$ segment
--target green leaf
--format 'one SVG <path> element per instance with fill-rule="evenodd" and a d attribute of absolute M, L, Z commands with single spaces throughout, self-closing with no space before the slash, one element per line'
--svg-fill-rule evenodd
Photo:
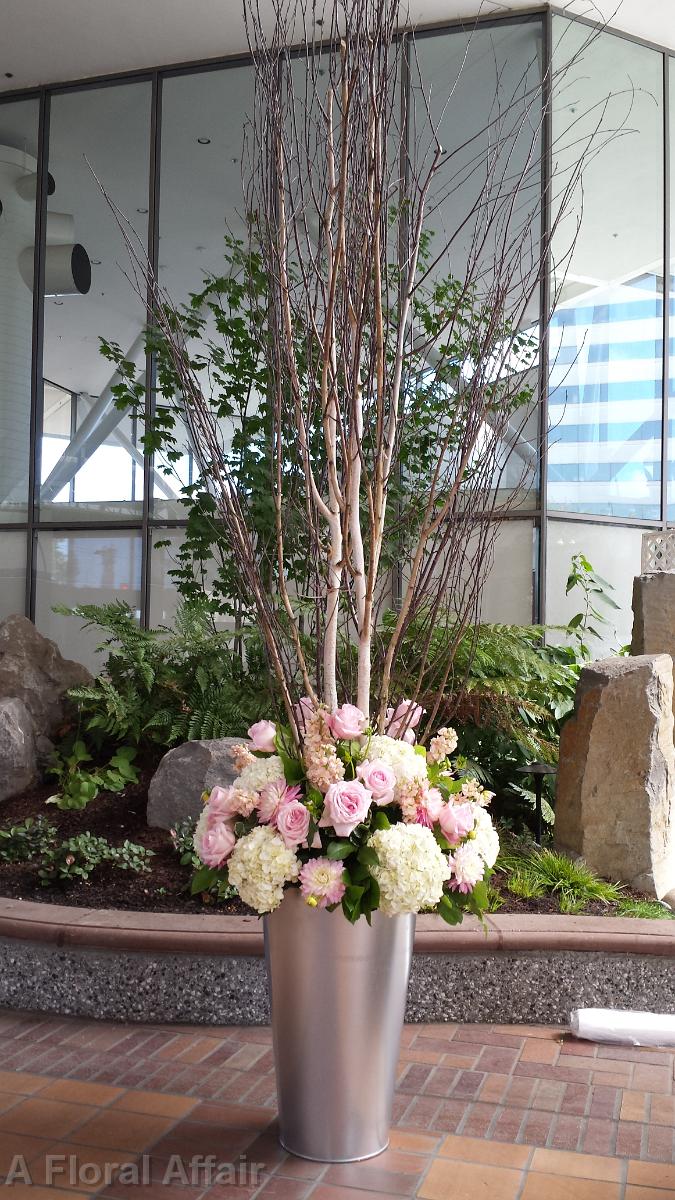
<path fill-rule="evenodd" d="M 367 846 L 363 846 L 358 853 L 358 861 L 366 867 L 373 867 L 379 865 L 379 858 L 375 850 L 371 847 Z"/>
<path fill-rule="evenodd" d="M 373 817 L 372 825 L 377 830 L 385 830 L 390 828 L 391 824 L 385 812 L 378 810 Z"/>
<path fill-rule="evenodd" d="M 193 877 L 190 890 L 192 895 L 198 894 L 208 890 L 212 886 L 218 875 L 217 871 L 211 868 L 204 866 L 197 871 Z"/>
<path fill-rule="evenodd" d="M 332 861 L 343 860 L 355 852 L 356 848 L 354 844 L 347 840 L 337 840 L 329 843 L 327 849 L 327 857 Z"/>
<path fill-rule="evenodd" d="M 456 902 L 451 901 L 449 897 L 444 894 L 441 899 L 438 906 L 437 911 L 442 918 L 450 925 L 455 925 L 461 923 L 462 919 L 462 912 Z"/>

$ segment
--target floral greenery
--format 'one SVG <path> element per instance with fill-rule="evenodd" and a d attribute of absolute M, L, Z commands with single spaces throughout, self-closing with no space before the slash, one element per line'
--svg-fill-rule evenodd
<path fill-rule="evenodd" d="M 127 786 L 138 782 L 138 772 L 133 763 L 136 751 L 133 747 L 121 746 L 113 754 L 105 766 L 88 769 L 82 765 L 93 762 L 92 757 L 82 739 L 76 738 L 69 749 L 62 748 L 54 751 L 46 773 L 57 777 L 60 791 L 46 801 L 63 810 L 82 810 L 103 790 L 121 793 Z"/>
<path fill-rule="evenodd" d="M 188 740 L 239 735 L 271 706 L 269 675 L 257 636 L 250 631 L 246 638 L 246 665 L 233 643 L 235 634 L 215 630 L 204 596 L 201 603 L 184 604 L 177 616 L 174 628 L 141 629 L 130 606 L 120 600 L 102 606 L 88 605 L 64 610 L 107 633 L 102 646 L 108 654 L 104 669 L 90 685 L 73 688 L 68 695 L 76 702 L 85 734 L 95 742 L 129 743 L 135 747 L 159 746 L 168 747 Z"/>
<path fill-rule="evenodd" d="M 671 920 L 675 919 L 675 915 L 668 906 L 657 901 L 639 900 L 624 898 L 617 903 L 617 915 L 641 919 L 662 919 Z"/>

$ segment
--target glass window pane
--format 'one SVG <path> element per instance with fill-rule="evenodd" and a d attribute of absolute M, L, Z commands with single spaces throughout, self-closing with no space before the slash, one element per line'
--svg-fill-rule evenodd
<path fill-rule="evenodd" d="M 513 624 L 532 624 L 533 606 L 534 571 L 538 532 L 530 520 L 512 520 L 501 522 L 493 547 L 493 560 L 484 588 L 481 600 L 480 619 L 485 622 Z"/>
<path fill-rule="evenodd" d="M 33 281 L 37 155 L 38 101 L 31 100 L 0 104 L 0 361 L 0 521 L 25 521 L 27 510 L 30 437 Z"/>
<path fill-rule="evenodd" d="M 82 532 L 63 532 L 41 531 L 38 537 L 35 623 L 40 632 L 57 641 L 64 656 L 83 662 L 93 670 L 100 670 L 103 661 L 94 651 L 102 639 L 100 630 L 82 630 L 78 618 L 53 613 L 53 605 L 104 604 L 116 599 L 124 600 L 138 615 L 140 610 L 141 540 L 139 532 L 87 531 Z"/>
<path fill-rule="evenodd" d="M 246 238 L 241 163 L 245 124 L 253 103 L 253 78 L 250 66 L 245 65 L 166 79 L 162 91 L 162 141 L 160 207 L 160 282 L 174 303 L 181 303 L 204 286 L 205 277 L 222 274 L 224 267 L 225 235 Z M 186 512 L 178 500 L 181 487 L 193 481 L 198 471 L 185 428 L 176 433 L 184 451 L 180 460 L 170 466 L 158 455 L 152 489 L 155 516 L 161 519 L 183 518 Z M 216 384 L 204 372 L 201 384 L 208 393 Z M 216 333 L 210 325 L 206 331 L 206 338 Z"/>
<path fill-rule="evenodd" d="M 113 389 L 117 381 L 113 366 L 100 352 L 100 337 L 116 342 L 143 375 L 145 306 L 128 279 L 129 261 L 117 224 L 93 176 L 92 169 L 139 237 L 141 254 L 146 244 L 149 176 L 150 86 L 149 82 L 72 92 L 51 98 L 49 169 L 55 185 L 48 204 L 45 280 L 44 403 L 40 509 L 42 520 L 61 520 L 68 505 L 68 516 L 79 520 L 141 515 L 143 458 L 135 422 L 115 409 Z"/>
<path fill-rule="evenodd" d="M 0 619 L 14 613 L 24 613 L 25 604 L 26 534 L 22 532 L 5 531 L 0 531 Z"/>
<path fill-rule="evenodd" d="M 553 114 L 553 178 L 557 196 L 571 179 L 572 164 L 587 147 L 593 130 L 601 119 L 601 131 L 583 171 L 583 185 L 575 188 L 572 208 L 561 221 L 554 240 L 554 277 L 560 292 L 550 334 L 551 369 L 548 504 L 553 509 L 651 519 L 660 519 L 663 316 L 663 138 L 662 55 L 647 48 L 603 32 L 584 48 L 589 29 L 555 17 L 554 60 L 559 69 L 576 51 L 581 55 L 559 87 Z"/>
<path fill-rule="evenodd" d="M 546 620 L 549 625 L 566 625 L 573 616 L 583 609 L 582 597 L 576 589 L 565 595 L 565 588 L 573 555 L 583 553 L 598 574 L 608 581 L 614 589 L 610 594 L 619 607 L 618 611 L 607 608 L 604 612 L 611 624 L 603 630 L 603 638 L 590 644 L 595 658 L 616 652 L 618 648 L 630 642 L 632 630 L 632 600 L 633 578 L 641 572 L 641 543 L 644 530 L 616 525 L 597 525 L 576 521 L 568 522 L 549 520 L 547 539 L 546 598 Z M 551 632 L 550 641 L 566 641 L 564 635 Z"/>

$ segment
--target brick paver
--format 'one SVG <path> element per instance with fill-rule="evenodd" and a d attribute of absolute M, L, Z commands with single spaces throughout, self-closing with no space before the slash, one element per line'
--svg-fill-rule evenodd
<path fill-rule="evenodd" d="M 258 1027 L 131 1026 L 17 1013 L 0 1014 L 0 1180 L 15 1172 L 6 1200 L 81 1200 L 88 1195 L 108 1200 L 333 1200 L 392 1200 L 396 1197 L 447 1200 L 675 1200 L 675 1051 L 602 1046 L 577 1042 L 561 1030 L 547 1027 L 430 1025 L 405 1027 L 390 1149 L 370 1162 L 325 1166 L 293 1158 L 280 1148 L 276 1139 L 274 1078 L 270 1030 Z"/>

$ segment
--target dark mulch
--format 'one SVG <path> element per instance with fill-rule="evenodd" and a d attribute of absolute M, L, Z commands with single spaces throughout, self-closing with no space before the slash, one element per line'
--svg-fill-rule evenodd
<path fill-rule="evenodd" d="M 111 844 L 121 844 L 125 839 L 153 850 L 150 873 L 137 874 L 105 866 L 98 869 L 89 881 L 66 886 L 43 887 L 37 873 L 38 862 L 17 865 L 0 863 L 0 895 L 12 898 L 91 908 L 104 908 L 156 912 L 235 914 L 252 913 L 238 899 L 216 904 L 207 897 L 191 897 L 189 889 L 191 869 L 181 865 L 167 831 L 148 828 L 145 818 L 148 787 L 156 762 L 141 764 L 139 783 L 126 789 L 123 795 L 103 792 L 82 811 L 63 811 L 45 802 L 55 789 L 54 783 L 43 784 L 0 804 L 0 821 L 2 825 L 19 823 L 27 817 L 45 816 L 56 827 L 60 840 L 86 832 L 105 837 Z M 552 897 L 525 899 L 513 896 L 505 888 L 505 877 L 495 873 L 491 882 L 499 889 L 505 902 L 498 912 L 517 914 L 559 914 L 558 901 Z M 616 909 L 593 901 L 584 908 L 584 915 L 615 916 Z M 626 898 L 645 899 L 644 895 L 626 890 Z"/>
<path fill-rule="evenodd" d="M 185 913 L 215 912 L 219 914 L 251 912 L 237 900 L 213 906 L 189 895 L 190 868 L 181 865 L 167 831 L 148 827 L 145 819 L 148 786 L 155 764 L 151 762 L 141 769 L 139 784 L 128 787 L 123 795 L 103 792 L 82 811 L 63 811 L 45 802 L 55 789 L 54 783 L 42 784 L 0 805 L 0 820 L 2 824 L 22 822 L 26 817 L 44 815 L 57 829 L 60 840 L 86 832 L 101 836 L 116 845 L 128 840 L 154 851 L 149 873 L 137 874 L 105 866 L 98 868 L 89 881 L 65 887 L 43 887 L 37 873 L 37 863 L 15 864 L 0 863 L 0 894 L 8 897 L 82 907 Z"/>

